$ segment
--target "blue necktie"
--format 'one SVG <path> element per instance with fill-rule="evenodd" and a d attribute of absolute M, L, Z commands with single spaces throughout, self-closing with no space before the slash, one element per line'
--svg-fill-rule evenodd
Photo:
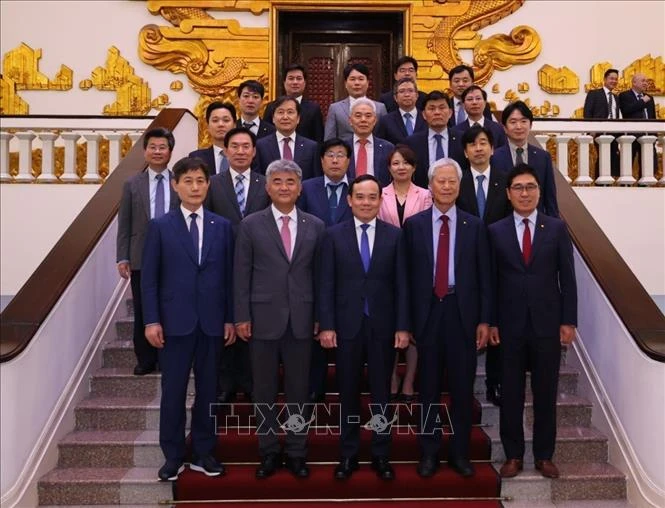
<path fill-rule="evenodd" d="M 462 106 L 461 100 L 458 104 L 458 112 L 457 112 L 455 124 L 458 125 L 462 123 L 466 120 L 466 116 L 463 105 Z"/>
<path fill-rule="evenodd" d="M 442 144 L 442 140 L 443 136 L 440 134 L 436 134 L 435 133 L 434 138 L 436 142 L 436 160 L 438 160 L 444 158 L 445 156 Z"/>
<path fill-rule="evenodd" d="M 190 234 L 193 242 L 195 255 L 198 264 L 199 262 L 199 231 L 196 219 L 199 216 L 195 213 L 191 213 L 190 216 L 191 220 L 190 227 Z"/>
<path fill-rule="evenodd" d="M 221 158 L 219 167 L 219 171 L 218 173 L 229 170 L 229 163 L 227 158 L 224 154 L 224 153 L 220 151 L 220 158 Z"/>
<path fill-rule="evenodd" d="M 479 213 L 479 217 L 482 219 L 484 216 L 486 205 L 486 198 L 483 186 L 484 179 L 486 178 L 484 174 L 476 176 L 477 184 L 477 189 L 476 196 L 478 209 Z"/>
<path fill-rule="evenodd" d="M 370 253 L 369 240 L 367 230 L 369 228 L 369 224 L 362 224 L 361 226 L 362 230 L 360 252 L 363 265 L 365 273 L 367 273 L 369 269 L 371 256 L 370 257 Z M 368 300 L 365 297 L 364 306 L 364 314 L 369 316 Z"/>
<path fill-rule="evenodd" d="M 161 174 L 159 174 L 155 177 L 157 181 L 155 200 L 154 218 L 158 218 L 164 215 L 165 211 L 164 181 L 164 176 Z"/>
<path fill-rule="evenodd" d="M 408 136 L 412 135 L 414 131 L 414 127 L 412 119 L 412 115 L 410 113 L 406 113 L 404 114 L 405 126 Z"/>
<path fill-rule="evenodd" d="M 329 191 L 329 195 L 328 199 L 331 222 L 332 224 L 336 221 L 338 202 L 337 189 L 344 183 L 333 184 L 328 182 L 327 187 Z"/>
<path fill-rule="evenodd" d="M 235 191 L 239 208 L 241 215 L 244 216 L 245 212 L 245 196 L 244 198 L 245 188 L 243 181 L 245 177 L 241 174 L 236 175 Z"/>

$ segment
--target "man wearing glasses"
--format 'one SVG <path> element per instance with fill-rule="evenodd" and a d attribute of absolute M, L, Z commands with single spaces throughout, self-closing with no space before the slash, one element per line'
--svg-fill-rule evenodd
<path fill-rule="evenodd" d="M 398 108 L 380 118 L 376 128 L 376 135 L 394 144 L 403 143 L 406 138 L 416 132 L 420 132 L 427 129 L 427 124 L 422 116 L 421 111 L 417 106 L 417 100 L 421 92 L 418 92 L 416 83 L 413 78 L 406 77 L 396 81 L 393 93 Z"/>
<path fill-rule="evenodd" d="M 416 59 L 410 56 L 402 56 L 394 63 L 394 72 L 393 76 L 396 85 L 402 79 L 407 78 L 411 79 L 415 82 L 417 78 L 418 63 Z M 394 88 L 381 94 L 379 101 L 385 104 L 388 113 L 395 111 L 400 107 L 394 95 Z M 423 92 L 417 92 L 417 103 L 416 105 L 419 110 L 423 110 L 426 94 Z"/>

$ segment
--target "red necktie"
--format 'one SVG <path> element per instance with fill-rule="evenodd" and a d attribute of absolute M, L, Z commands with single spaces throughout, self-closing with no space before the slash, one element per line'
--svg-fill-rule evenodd
<path fill-rule="evenodd" d="M 369 141 L 367 139 L 359 140 L 359 146 L 357 156 L 356 167 L 355 165 L 356 173 L 356 177 L 363 175 L 367 173 L 367 156 L 366 145 Z"/>
<path fill-rule="evenodd" d="M 442 298 L 448 293 L 448 279 L 449 257 L 449 242 L 450 238 L 449 233 L 448 217 L 446 215 L 442 215 L 440 219 L 442 221 L 440 229 L 439 236 L 436 259 L 435 278 L 434 293 L 438 298 Z"/>
<path fill-rule="evenodd" d="M 522 252 L 524 261 L 527 266 L 530 260 L 532 247 L 531 235 L 529 227 L 529 220 L 525 217 L 522 222 L 524 223 L 524 229 L 522 241 Z"/>
<path fill-rule="evenodd" d="M 289 145 L 291 138 L 286 136 L 283 140 L 283 159 L 289 160 L 293 160 L 293 155 Z"/>
<path fill-rule="evenodd" d="M 280 231 L 280 234 L 285 251 L 286 255 L 289 260 L 291 259 L 291 235 L 289 227 L 289 216 L 281 216 L 282 224 Z"/>

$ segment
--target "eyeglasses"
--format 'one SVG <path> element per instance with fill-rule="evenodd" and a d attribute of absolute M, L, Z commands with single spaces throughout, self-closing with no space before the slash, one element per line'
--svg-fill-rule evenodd
<path fill-rule="evenodd" d="M 525 185 L 521 184 L 515 184 L 510 186 L 510 190 L 517 193 L 521 193 L 525 191 L 529 193 L 535 192 L 538 188 L 539 186 L 534 183 L 530 183 Z"/>
<path fill-rule="evenodd" d="M 342 159 L 347 158 L 347 154 L 343 152 L 331 152 L 329 151 L 324 153 L 324 157 L 331 159 Z"/>

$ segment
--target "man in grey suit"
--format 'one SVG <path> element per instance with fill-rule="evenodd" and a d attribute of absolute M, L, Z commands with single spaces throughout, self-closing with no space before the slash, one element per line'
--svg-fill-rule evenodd
<path fill-rule="evenodd" d="M 351 107 L 356 100 L 362 98 L 366 98 L 369 82 L 370 70 L 363 64 L 358 63 L 354 64 L 347 64 L 343 71 L 343 75 L 345 80 L 345 86 L 349 95 L 348 97 L 342 100 L 331 104 L 329 107 L 325 125 L 324 136 L 324 140 L 332 138 L 344 138 L 353 134 L 349 121 L 351 111 Z M 374 101 L 377 119 L 387 114 L 385 105 L 380 102 Z"/>
<path fill-rule="evenodd" d="M 302 172 L 296 162 L 280 159 L 271 163 L 266 170 L 266 190 L 272 201 L 272 206 L 247 217 L 242 221 L 237 237 L 234 262 L 234 297 L 236 332 L 241 339 L 249 342 L 254 388 L 253 395 L 257 416 L 258 439 L 261 462 L 256 471 L 256 478 L 261 479 L 271 476 L 282 463 L 278 436 L 280 431 L 275 404 L 278 392 L 278 380 L 280 357 L 284 366 L 284 384 L 288 414 L 305 419 L 300 412 L 308 397 L 308 381 L 313 336 L 317 333 L 314 314 L 314 296 L 315 264 L 319 244 L 325 229 L 323 221 L 298 209 L 295 204 L 301 189 Z M 288 428 L 285 442 L 286 466 L 293 475 L 301 478 L 310 475 L 306 464 L 307 444 L 307 425 L 298 430 Z"/>
<path fill-rule="evenodd" d="M 160 217 L 170 210 L 177 208 L 179 201 L 170 184 L 171 173 L 167 168 L 175 142 L 173 135 L 168 129 L 156 128 L 145 133 L 143 139 L 144 153 L 147 169 L 135 175 L 125 182 L 118 212 L 117 253 L 116 260 L 119 273 L 122 278 L 130 280 L 133 300 L 134 316 L 133 340 L 137 363 L 134 369 L 134 375 L 145 375 L 155 370 L 157 361 L 157 350 L 148 343 L 144 334 L 140 278 L 143 246 L 149 220 Z"/>

